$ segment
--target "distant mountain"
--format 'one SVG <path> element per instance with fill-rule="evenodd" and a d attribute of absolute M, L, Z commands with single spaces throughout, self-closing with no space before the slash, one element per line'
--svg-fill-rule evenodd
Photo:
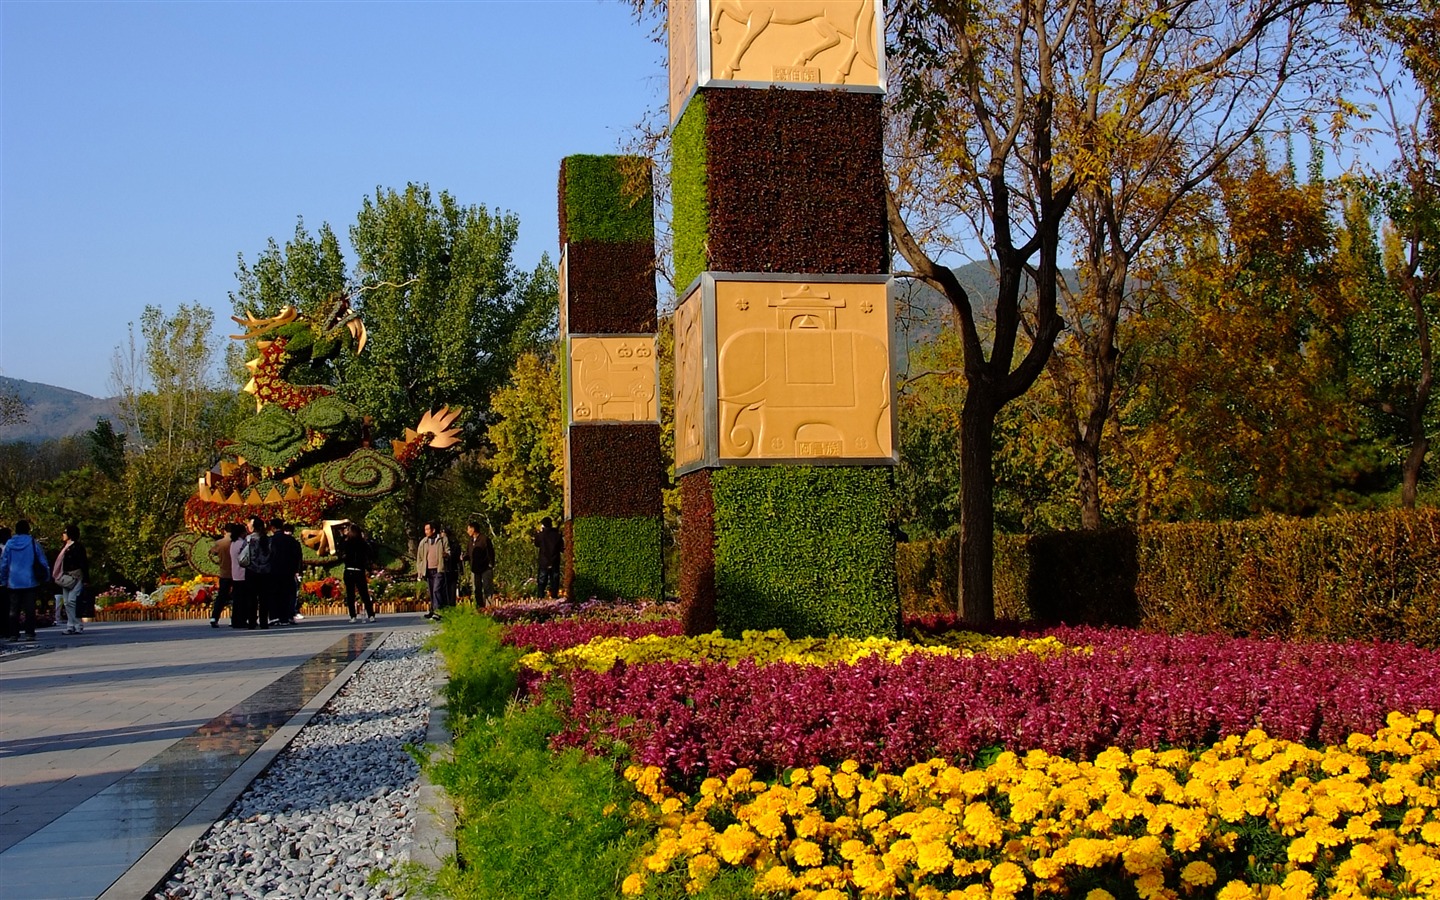
<path fill-rule="evenodd" d="M 27 403 L 26 420 L 20 424 L 0 427 L 0 443 L 28 442 L 33 443 L 82 433 L 94 429 L 97 417 L 108 416 L 118 429 L 117 406 L 114 398 L 101 399 L 59 387 L 0 376 L 0 390 L 13 390 Z"/>

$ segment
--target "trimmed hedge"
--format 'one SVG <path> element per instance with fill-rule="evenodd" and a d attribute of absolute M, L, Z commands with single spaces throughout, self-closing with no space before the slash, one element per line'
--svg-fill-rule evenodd
<path fill-rule="evenodd" d="M 600 599 L 661 599 L 663 590 L 662 567 L 662 520 L 658 517 L 633 517 L 623 518 L 598 516 L 578 517 L 570 521 L 572 582 L 568 596 L 573 600 Z"/>
<path fill-rule="evenodd" d="M 658 517 L 662 514 L 662 492 L 665 468 L 660 449 L 660 426 L 655 423 L 576 425 L 569 428 L 571 480 L 571 518 L 594 516 L 617 517 L 649 516 Z"/>
<path fill-rule="evenodd" d="M 614 334 L 649 333 L 657 331 L 654 240 L 623 243 L 580 242 L 569 244 L 567 328 L 570 334 Z"/>
<path fill-rule="evenodd" d="M 683 291 L 708 267 L 705 248 L 708 232 L 706 153 L 706 91 L 701 90 L 691 101 L 672 132 L 672 171 L 671 178 L 674 281 L 677 291 Z"/>
<path fill-rule="evenodd" d="M 996 618 L 1052 622 L 1125 625 L 1172 632 L 1217 632 L 1245 636 L 1327 641 L 1372 640 L 1408 641 L 1424 647 L 1440 647 L 1440 510 L 1426 509 L 1351 514 L 1309 519 L 1271 517 L 1237 522 L 1154 525 L 1097 532 L 1072 532 L 996 540 Z M 905 545 L 896 556 L 906 610 L 921 611 L 954 604 L 954 539 Z"/>
<path fill-rule="evenodd" d="M 653 193 L 649 188 L 648 172 L 642 174 L 641 167 L 649 167 L 649 162 L 641 157 L 610 155 L 573 155 L 563 159 L 561 164 L 559 205 L 560 244 L 594 241 L 612 243 L 653 241 Z M 627 181 L 646 184 L 645 192 L 638 196 L 626 191 Z"/>
<path fill-rule="evenodd" d="M 705 127 L 708 229 L 704 232 L 711 270 L 841 274 L 882 274 L 889 271 L 889 239 L 886 217 L 881 95 L 834 91 L 797 91 L 774 88 L 766 90 L 715 89 L 706 93 Z"/>
<path fill-rule="evenodd" d="M 692 636 L 709 633 L 717 628 L 716 615 L 714 535 L 715 531 L 715 508 L 710 469 L 701 469 L 679 477 L 682 524 L 679 535 L 680 551 L 679 595 L 682 605 L 682 617 L 686 634 Z"/>
<path fill-rule="evenodd" d="M 890 468 L 868 467 L 741 466 L 711 472 L 714 505 L 715 607 L 717 624 L 727 636 L 738 636 L 742 630 L 780 628 L 792 637 L 838 635 L 898 635 L 900 610 L 895 572 L 895 541 L 890 519 L 893 478 Z"/>

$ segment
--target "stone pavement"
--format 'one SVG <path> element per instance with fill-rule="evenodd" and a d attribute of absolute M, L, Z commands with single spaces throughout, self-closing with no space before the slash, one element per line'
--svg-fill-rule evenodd
<path fill-rule="evenodd" d="M 58 900 L 99 897 L 138 900 L 160 883 L 188 848 L 229 805 L 392 630 L 429 630 L 431 624 L 415 612 L 382 616 L 376 624 L 351 624 L 342 616 L 312 617 L 297 625 L 250 631 L 210 627 L 207 620 L 88 624 L 83 634 L 67 636 L 58 628 L 42 629 L 34 649 L 0 656 L 0 900 Z"/>

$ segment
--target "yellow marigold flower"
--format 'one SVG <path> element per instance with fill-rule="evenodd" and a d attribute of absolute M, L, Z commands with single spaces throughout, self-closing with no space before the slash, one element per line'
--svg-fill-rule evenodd
<path fill-rule="evenodd" d="M 1164 886 L 1164 875 L 1158 871 L 1150 871 L 1138 877 L 1135 882 L 1137 894 L 1144 900 L 1153 900 L 1153 898 L 1163 897 L 1168 893 Z"/>
<path fill-rule="evenodd" d="M 695 879 L 708 879 L 717 874 L 720 868 L 719 861 L 713 856 L 707 853 L 703 853 L 691 858 L 688 865 L 688 870 L 691 877 Z"/>
<path fill-rule="evenodd" d="M 780 892 L 790 890 L 794 883 L 794 875 L 788 868 L 782 865 L 776 865 L 765 871 L 762 877 L 758 878 L 755 884 L 756 893 L 767 892 Z"/>
<path fill-rule="evenodd" d="M 1166 859 L 1166 853 L 1159 839 L 1152 835 L 1145 835 L 1132 842 L 1123 852 L 1124 863 L 1127 871 L 1138 875 L 1160 868 Z"/>
<path fill-rule="evenodd" d="M 1000 863 L 991 871 L 989 879 L 995 887 L 996 891 L 1011 894 L 1017 893 L 1025 886 L 1027 880 L 1023 870 L 1013 862 L 1006 861 Z"/>
<path fill-rule="evenodd" d="M 1287 849 L 1287 858 L 1293 863 L 1308 863 L 1313 862 L 1318 851 L 1318 843 L 1313 837 L 1307 834 L 1292 841 Z"/>
<path fill-rule="evenodd" d="M 700 794 L 704 797 L 712 797 L 717 795 L 725 786 L 724 782 L 717 778 L 713 777 L 708 777 L 700 784 Z"/>
<path fill-rule="evenodd" d="M 673 797 L 669 797 L 662 801 L 660 805 L 660 813 L 667 815 L 672 814 L 679 811 L 683 805 L 680 799 Z"/>
<path fill-rule="evenodd" d="M 723 861 L 731 865 L 739 865 L 747 856 L 752 848 L 754 839 L 752 833 L 742 825 L 737 823 L 729 825 L 723 833 L 715 837 L 713 844 Z"/>
<path fill-rule="evenodd" d="M 1207 863 L 1200 861 L 1193 861 L 1185 866 L 1180 875 L 1181 881 L 1187 884 L 1197 886 L 1207 886 L 1214 883 L 1217 877 L 1215 869 Z"/>
<path fill-rule="evenodd" d="M 1117 748 L 1111 747 L 1098 754 L 1093 763 L 1095 767 L 1108 770 L 1122 770 L 1129 766 L 1130 760 L 1125 752 Z"/>
<path fill-rule="evenodd" d="M 882 858 L 886 866 L 893 870 L 898 870 L 915 861 L 918 853 L 915 843 L 907 838 L 895 841 L 883 855 Z"/>
<path fill-rule="evenodd" d="M 644 893 L 646 879 L 643 874 L 633 873 L 626 877 L 622 883 L 622 894 L 628 896 L 638 896 Z"/>
<path fill-rule="evenodd" d="M 790 848 L 792 857 L 796 864 L 807 868 L 814 868 L 823 864 L 823 854 L 821 848 L 814 842 L 803 839 L 797 839 L 791 843 Z"/>
<path fill-rule="evenodd" d="M 1216 896 L 1216 900 L 1255 900 L 1255 895 L 1251 888 L 1243 882 L 1238 880 L 1232 880 L 1224 886 Z"/>
<path fill-rule="evenodd" d="M 1102 888 L 1093 888 L 1086 895 L 1085 900 L 1116 900 L 1113 894 Z"/>
<path fill-rule="evenodd" d="M 1428 843 L 1435 845 L 1440 845 L 1440 822 L 1431 820 L 1420 827 L 1420 832 L 1421 838 Z"/>
<path fill-rule="evenodd" d="M 768 810 L 752 817 L 742 817 L 758 833 L 762 836 L 773 840 L 785 833 L 786 829 L 784 821 L 778 813 Z"/>
<path fill-rule="evenodd" d="M 867 829 L 873 830 L 882 823 L 886 821 L 888 817 L 886 811 L 879 809 L 872 809 L 860 818 L 861 825 Z"/>
<path fill-rule="evenodd" d="M 949 846 L 943 841 L 928 841 L 917 844 L 917 853 L 915 865 L 920 872 L 928 874 L 946 871 L 953 863 L 955 858 Z"/>
<path fill-rule="evenodd" d="M 1000 843 L 1002 836 L 1000 821 L 986 803 L 977 802 L 969 805 L 966 809 L 963 820 L 963 827 L 972 837 L 978 846 L 990 846 Z"/>
<path fill-rule="evenodd" d="M 842 798 L 847 799 L 854 795 L 856 788 L 856 779 L 849 773 L 841 771 L 835 773 L 832 778 L 835 794 Z"/>
<path fill-rule="evenodd" d="M 1301 868 L 1290 872 L 1286 877 L 1281 886 L 1285 896 L 1285 900 L 1308 900 L 1313 896 L 1319 884 L 1311 873 Z"/>

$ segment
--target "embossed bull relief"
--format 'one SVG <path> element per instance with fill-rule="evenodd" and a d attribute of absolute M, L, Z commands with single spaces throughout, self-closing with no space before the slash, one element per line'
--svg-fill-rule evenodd
<path fill-rule="evenodd" d="M 622 422 L 638 422 L 657 421 L 655 342 L 653 336 L 619 337 L 576 336 L 570 342 L 571 422 L 617 421 Z"/>
<path fill-rule="evenodd" d="M 878 59 L 877 18 L 874 0 L 710 0 L 710 34 L 714 77 L 746 81 L 878 85 L 880 76 Z"/>
<path fill-rule="evenodd" d="M 716 300 L 719 345 L 717 355 L 719 456 L 723 459 L 763 459 L 890 458 L 893 447 L 891 362 L 888 342 L 889 326 L 884 284 L 718 282 Z"/>

